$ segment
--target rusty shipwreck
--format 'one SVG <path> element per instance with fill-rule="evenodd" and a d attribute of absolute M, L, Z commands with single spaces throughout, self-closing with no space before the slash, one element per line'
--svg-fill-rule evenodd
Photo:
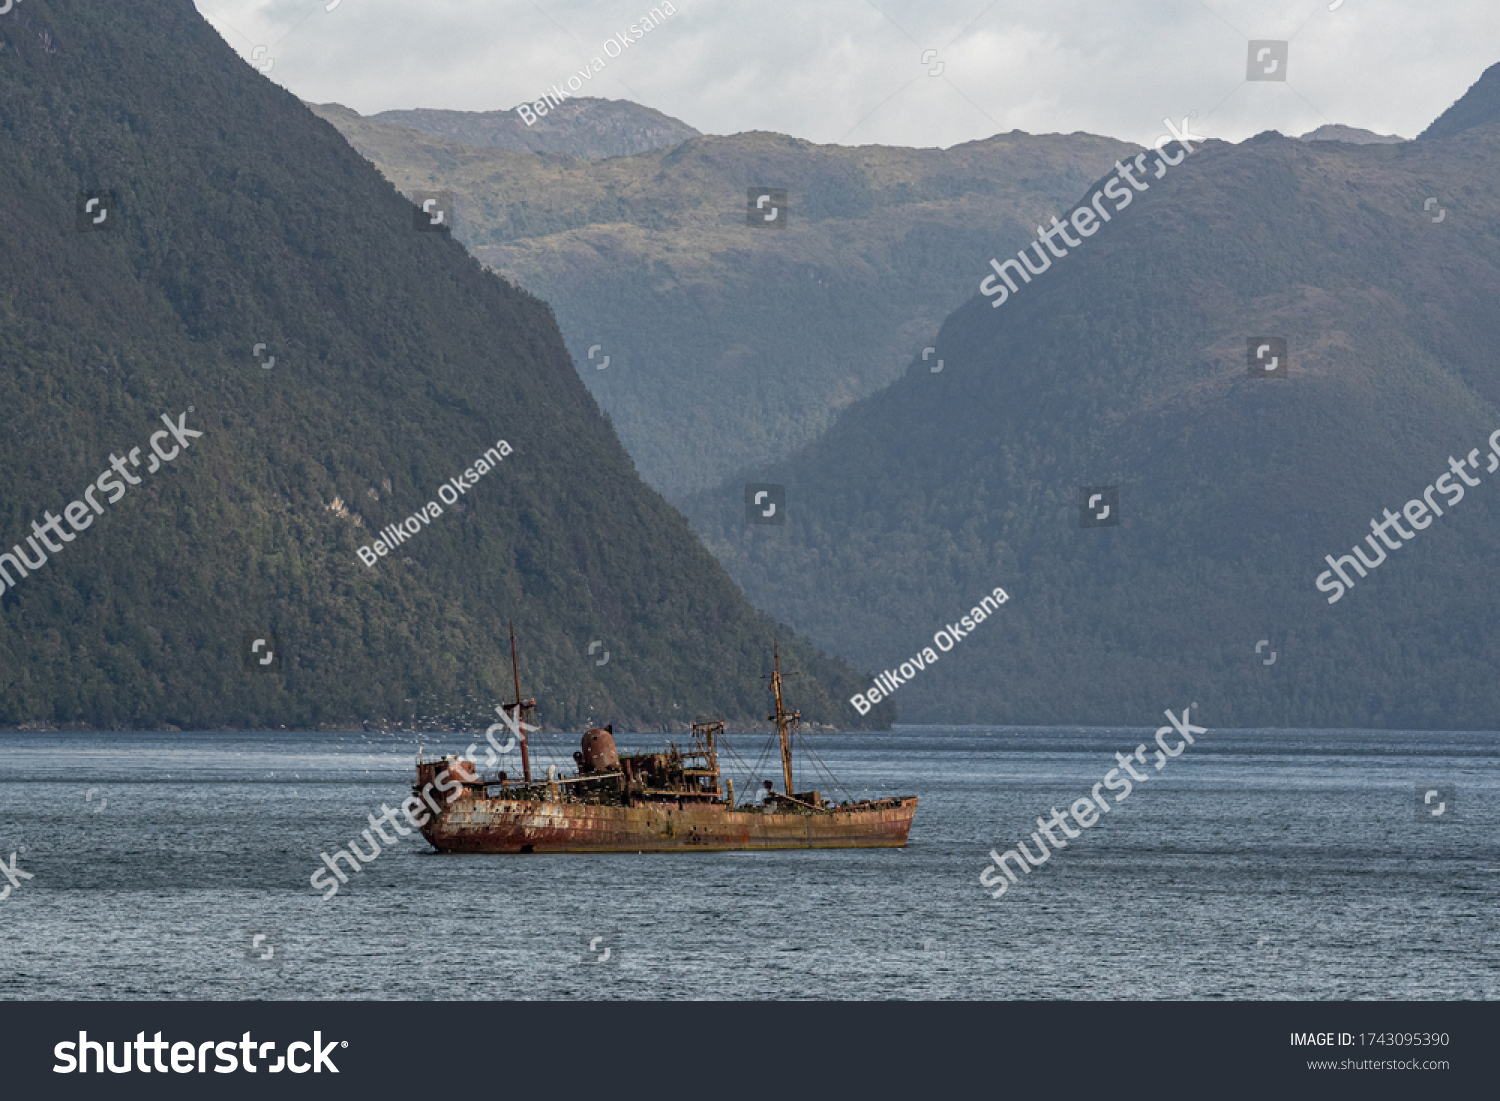
<path fill-rule="evenodd" d="M 446 853 L 623 853 L 905 846 L 919 799 L 913 796 L 836 803 L 818 791 L 794 792 L 791 745 L 801 713 L 785 710 L 778 649 L 769 682 L 775 705 L 774 721 L 780 744 L 784 791 L 776 792 L 766 780 L 760 802 L 736 803 L 733 780 L 720 774 L 724 724 L 718 721 L 694 723 L 691 744 L 682 749 L 670 742 L 665 752 L 621 756 L 609 727 L 590 729 L 583 735 L 581 750 L 573 754 L 575 770 L 563 775 L 550 766 L 545 780 L 533 781 L 525 731 L 537 701 L 521 697 L 512 633 L 516 700 L 506 705 L 518 737 L 523 774 L 519 782 L 498 771 L 491 779 L 481 774 L 472 760 L 450 755 L 439 760 L 418 760 L 414 796 L 434 811 L 420 830 L 433 848 Z"/>

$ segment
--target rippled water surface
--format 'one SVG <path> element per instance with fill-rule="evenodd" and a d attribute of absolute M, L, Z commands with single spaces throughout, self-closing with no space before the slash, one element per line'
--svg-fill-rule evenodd
<path fill-rule="evenodd" d="M 811 744 L 851 793 L 922 797 L 906 850 L 610 856 L 436 856 L 415 834 L 385 852 L 327 903 L 307 882 L 320 860 L 408 794 L 417 742 L 411 734 L 0 734 L 0 855 L 30 875 L 0 903 L 0 998 L 713 998 L 1497 998 L 1500 986 L 1500 734 L 1210 730 L 1112 812 L 997 901 L 977 884 L 990 850 L 1031 834 L 1037 818 L 1080 798 L 1149 733 L 1141 730 L 901 727 L 892 733 L 816 737 Z M 475 735 L 421 735 L 427 753 L 461 751 Z M 1425 789 L 1445 791 L 1444 815 L 1419 808 Z M 662 735 L 625 735 L 622 750 L 656 748 Z M 732 744 L 753 763 L 763 739 L 738 738 Z M 774 752 L 755 777 L 780 779 Z"/>

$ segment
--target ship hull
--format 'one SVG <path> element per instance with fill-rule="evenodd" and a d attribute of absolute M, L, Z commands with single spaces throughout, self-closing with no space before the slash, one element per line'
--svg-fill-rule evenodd
<path fill-rule="evenodd" d="M 806 813 L 733 810 L 721 804 L 696 803 L 624 806 L 568 802 L 538 802 L 483 798 L 459 799 L 422 827 L 423 836 L 441 853 L 621 853 L 887 847 L 904 847 L 918 801 L 913 797 L 887 800 L 854 808 L 837 808 Z"/>

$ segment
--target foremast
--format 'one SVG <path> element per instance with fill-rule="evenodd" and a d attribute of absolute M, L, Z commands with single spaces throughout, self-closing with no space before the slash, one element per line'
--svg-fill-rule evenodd
<path fill-rule="evenodd" d="M 769 677 L 775 700 L 775 714 L 767 718 L 775 722 L 780 742 L 784 782 L 784 791 L 787 796 L 793 796 L 793 786 L 791 756 L 791 725 L 801 720 L 800 711 L 788 713 L 784 707 L 782 691 L 782 675 L 779 664 L 779 645 L 773 643 L 773 652 L 775 656 L 775 671 Z"/>

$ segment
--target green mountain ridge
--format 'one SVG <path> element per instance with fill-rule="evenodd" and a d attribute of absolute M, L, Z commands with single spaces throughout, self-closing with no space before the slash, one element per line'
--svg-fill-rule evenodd
<path fill-rule="evenodd" d="M 1500 68 L 1492 69 L 1444 118 L 1464 122 L 1457 136 L 1368 146 L 1261 135 L 1237 146 L 1208 142 L 1134 198 L 1134 202 L 997 307 L 978 293 L 946 320 L 934 343 L 947 368 L 934 376 L 916 359 L 896 384 L 849 407 L 818 441 L 742 478 L 786 485 L 785 527 L 746 526 L 737 478 L 684 503 L 692 524 L 756 603 L 858 665 L 889 670 L 999 584 L 1012 599 L 939 661 L 893 693 L 902 722 L 1141 724 L 1191 703 L 1207 725 L 1494 729 L 1500 702 L 1496 544 L 1500 524 L 1500 475 L 1487 469 L 1500 416 L 1499 324 L 1493 304 L 1500 287 Z M 1399 512 L 1473 452 L 1477 486 L 1393 550 L 1332 605 L 1329 563 L 1366 538 L 1385 508 Z M 1118 486 L 1118 526 L 1082 527 L 1082 489 Z M 1256 377 L 1250 358 L 1266 336 L 1288 341 L 1288 377 Z M 972 291 L 992 272 L 983 262 L 967 269 Z M 1104 179 L 1074 195 L 1073 205 L 1087 204 Z"/>
<path fill-rule="evenodd" d="M 1031 235 L 1043 212 L 1060 210 L 1089 180 L 1137 146 L 1085 134 L 1036 136 L 1015 132 L 945 150 L 826 146 L 763 132 L 701 137 L 638 156 L 597 161 L 469 147 L 332 110 L 318 109 L 402 191 L 451 190 L 458 206 L 455 233 L 482 262 L 550 302 L 580 373 L 649 483 L 674 498 L 816 439 L 843 407 L 897 379 L 909 358 L 931 344 L 941 319 L 972 292 L 969 270 L 997 251 L 1014 251 Z M 747 225 L 748 189 L 785 188 L 789 197 L 782 230 Z"/>
<path fill-rule="evenodd" d="M 512 691 L 506 622 L 517 624 L 523 687 L 549 728 L 605 720 L 645 729 L 709 716 L 761 724 L 772 638 L 800 671 L 794 702 L 812 720 L 842 722 L 835 701 L 860 679 L 751 608 L 672 508 L 645 485 L 576 374 L 546 303 L 483 270 L 448 234 L 417 231 L 417 211 L 326 123 L 241 61 L 185 0 L 140 0 L 101 8 L 76 0 L 28 0 L 0 20 L 0 398 L 9 413 L 1 450 L 0 543 L 31 555 L 32 524 L 65 511 L 112 463 L 141 447 L 143 468 L 164 414 L 204 434 L 109 505 L 46 561 L 0 594 L 0 724 L 205 729 L 395 724 L 488 726 Z M 442 507 L 403 544 L 368 567 L 356 551 L 435 500 Z M 449 502 L 439 490 L 502 440 L 514 451 Z M 252 635 L 275 639 L 277 667 L 263 673 L 243 659 Z M 890 709 L 859 724 L 889 722 Z"/>
<path fill-rule="evenodd" d="M 558 104 L 528 126 L 515 110 L 476 112 L 435 109 L 388 110 L 369 116 L 373 122 L 403 127 L 469 146 L 535 152 L 555 152 L 586 159 L 628 156 L 670 146 L 700 135 L 695 128 L 646 106 L 594 97 L 573 97 Z M 334 105 L 308 105 L 318 113 L 341 108 Z"/>

